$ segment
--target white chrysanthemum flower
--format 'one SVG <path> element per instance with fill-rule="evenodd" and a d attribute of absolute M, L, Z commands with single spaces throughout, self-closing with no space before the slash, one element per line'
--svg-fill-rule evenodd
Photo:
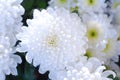
<path fill-rule="evenodd" d="M 0 73 L 1 77 L 0 75 L 0 80 L 5 80 L 5 75 L 10 75 L 8 74 L 17 75 L 17 71 L 16 66 L 17 68 L 17 63 L 21 63 L 22 62 L 20 57 L 14 54 L 13 53 L 13 47 L 12 49 L 11 45 L 9 41 L 9 38 L 8 37 L 0 36 Z"/>
<path fill-rule="evenodd" d="M 107 5 L 105 2 L 105 0 L 78 0 L 79 6 L 78 4 L 79 8 L 79 12 L 81 13 L 82 12 L 92 12 L 90 11 L 95 12 L 103 12 L 104 11 L 104 7 L 105 9 Z"/>
<path fill-rule="evenodd" d="M 23 27 L 23 32 L 22 32 L 16 37 L 23 42 L 20 43 L 21 47 L 17 49 L 20 51 L 27 51 L 26 58 L 29 63 L 32 63 L 33 60 L 33 65 L 36 66 L 40 65 L 40 67 L 39 72 L 43 73 L 47 71 L 48 70 L 62 69 L 66 67 L 64 66 L 69 63 L 74 63 L 78 59 L 80 55 L 84 55 L 87 47 L 85 33 L 86 33 L 86 29 L 81 22 L 80 18 L 75 14 L 74 13 L 72 14 L 68 11 L 62 8 L 57 8 L 51 9 L 53 8 L 49 8 L 46 10 L 42 10 L 41 12 L 38 10 L 34 10 L 33 17 L 34 18 L 30 20 L 30 19 L 27 20 L 28 26 L 29 27 Z"/>
<path fill-rule="evenodd" d="M 111 31 L 112 31 L 110 21 L 111 23 L 111 19 L 106 16 L 108 15 L 101 14 L 97 14 L 91 13 L 89 14 L 84 14 L 82 17 L 83 23 L 86 25 L 87 29 L 86 35 L 88 39 L 89 48 L 97 48 L 101 50 L 102 49 L 105 47 L 107 40 Z M 110 36 L 112 36 L 115 34 L 113 33 L 114 34 Z"/>
<path fill-rule="evenodd" d="M 6 0 L 8 1 L 4 0 L 0 0 L 0 19 L 1 17 L 0 24 L 1 25 L 0 28 L 2 30 L 0 30 L 3 36 L 4 35 L 10 37 L 10 40 L 11 46 L 14 46 L 16 42 L 16 36 L 15 38 L 16 32 L 17 34 L 20 30 L 20 28 L 22 25 L 21 21 L 22 19 L 21 15 L 24 13 L 24 8 L 19 4 L 23 1 L 21 0 Z"/>
<path fill-rule="evenodd" d="M 102 66 L 101 60 L 100 62 L 97 58 L 92 58 L 88 59 L 88 60 L 84 58 L 83 60 L 78 62 L 77 64 L 69 66 L 70 67 L 66 67 L 66 70 L 56 71 L 56 73 L 52 74 L 49 75 L 50 79 L 55 80 L 113 80 L 107 77 L 110 75 L 113 75 L 114 78 L 116 75 L 113 71 L 109 70 L 105 70 L 105 68 L 106 67 Z"/>
<path fill-rule="evenodd" d="M 101 60 L 104 61 L 110 60 L 110 58 L 112 58 L 115 54 L 116 56 L 117 44 L 117 34 L 116 30 L 112 27 L 111 23 L 111 19 L 106 16 L 108 15 L 100 14 L 86 14 L 82 16 L 83 21 L 86 25 L 87 29 L 86 35 L 88 39 L 88 48 L 85 55 L 89 57 L 96 57 Z"/>

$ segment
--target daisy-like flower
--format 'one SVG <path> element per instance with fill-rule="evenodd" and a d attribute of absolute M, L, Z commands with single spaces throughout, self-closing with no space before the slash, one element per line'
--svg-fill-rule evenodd
<path fill-rule="evenodd" d="M 29 20 L 31 19 L 27 19 L 28 27 L 23 27 L 22 30 L 24 31 L 17 35 L 17 38 L 22 41 L 20 44 L 21 47 L 17 49 L 20 51 L 27 51 L 26 58 L 26 60 L 31 64 L 33 60 L 33 65 L 36 66 L 40 65 L 39 72 L 42 73 L 46 72 L 48 70 L 62 69 L 65 68 L 65 65 L 71 63 L 73 63 L 78 60 L 79 56 L 84 55 L 87 47 L 85 33 L 86 33 L 86 29 L 84 25 L 82 24 L 80 18 L 76 15 L 78 14 L 72 14 L 68 11 L 62 8 L 47 8 L 47 10 L 43 10 L 40 12 L 39 10 L 35 9 L 33 15 L 33 19 Z"/>
<path fill-rule="evenodd" d="M 118 49 L 117 46 L 117 33 L 115 29 L 114 29 L 110 23 L 111 23 L 111 19 L 106 16 L 107 15 L 101 14 L 86 14 L 84 15 L 83 15 L 82 19 L 85 24 L 86 24 L 87 30 L 86 35 L 88 39 L 88 48 L 85 55 L 89 57 L 96 57 L 101 60 L 106 62 L 106 61 L 111 59 L 109 58 L 111 58 L 117 53 L 116 50 Z"/>
<path fill-rule="evenodd" d="M 94 48 L 103 49 L 107 41 L 109 34 L 112 30 L 111 29 L 111 23 L 110 25 L 111 19 L 106 16 L 108 15 L 101 14 L 97 14 L 91 13 L 89 14 L 84 14 L 82 17 L 83 23 L 86 25 L 87 29 L 86 35 L 88 39 L 89 48 Z"/>
<path fill-rule="evenodd" d="M 16 66 L 17 68 L 17 63 L 21 63 L 22 62 L 20 57 L 14 54 L 13 53 L 14 50 L 13 49 L 11 46 L 11 42 L 10 44 L 9 39 L 8 37 L 0 36 L 0 73 L 1 77 L 0 75 L 0 80 L 5 80 L 5 75 L 11 75 L 9 74 L 16 75 L 17 75 L 17 71 Z"/>
<path fill-rule="evenodd" d="M 105 0 L 78 0 L 79 6 L 78 4 L 79 8 L 79 11 L 80 13 L 85 12 L 92 12 L 90 11 L 95 12 L 103 12 L 107 5 L 106 6 Z"/>
<path fill-rule="evenodd" d="M 109 70 L 105 70 L 105 66 L 102 66 L 101 60 L 100 62 L 97 58 L 91 58 L 87 60 L 87 58 L 85 59 L 86 58 L 82 58 L 82 60 L 77 63 L 78 64 L 72 65 L 66 68 L 66 70 L 61 71 L 57 71 L 55 75 L 50 75 L 49 77 L 53 80 L 112 80 L 112 79 L 107 77 L 110 75 L 113 75 L 114 78 L 116 75 L 113 71 Z"/>

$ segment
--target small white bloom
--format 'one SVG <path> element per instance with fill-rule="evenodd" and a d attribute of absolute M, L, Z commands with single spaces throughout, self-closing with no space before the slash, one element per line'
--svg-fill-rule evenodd
<path fill-rule="evenodd" d="M 95 14 L 92 13 L 88 14 L 84 14 L 82 17 L 82 19 L 87 28 L 86 37 L 87 35 L 88 41 L 88 48 L 86 52 L 86 56 L 91 57 L 96 57 L 101 60 L 104 61 L 110 60 L 115 54 L 116 56 L 117 51 L 116 53 L 117 48 L 118 50 L 117 45 L 117 33 L 116 31 L 111 24 L 111 18 L 107 17 L 107 15 L 103 14 Z"/>
<path fill-rule="evenodd" d="M 32 63 L 33 60 L 33 65 L 36 66 L 40 65 L 39 72 L 43 73 L 47 71 L 48 70 L 62 69 L 66 67 L 64 66 L 69 63 L 73 63 L 78 60 L 79 56 L 84 55 L 87 47 L 85 33 L 86 33 L 86 29 L 81 22 L 80 18 L 75 14 L 74 13 L 72 14 L 68 11 L 62 8 L 57 8 L 51 9 L 53 8 L 49 8 L 46 10 L 42 10 L 41 12 L 38 10 L 34 9 L 33 19 L 29 20 L 31 19 L 27 19 L 28 27 L 23 27 L 23 32 L 22 32 L 19 34 L 18 34 L 17 38 L 22 41 L 20 44 L 21 47 L 17 49 L 19 49 L 19 51 L 27 51 L 26 58 L 26 60 L 30 63 Z"/>
<path fill-rule="evenodd" d="M 111 26 L 110 21 L 111 23 L 111 18 L 108 18 L 107 15 L 103 14 L 97 14 L 91 13 L 89 14 L 85 14 L 82 16 L 82 20 L 85 25 L 86 25 L 87 29 L 86 35 L 88 39 L 89 48 L 96 48 L 103 49 L 109 36 L 110 30 L 111 30 Z"/>
<path fill-rule="evenodd" d="M 106 6 L 105 0 L 78 0 L 79 6 L 78 4 L 80 14 L 82 12 L 92 12 L 90 11 L 95 12 L 103 12 L 104 11 L 104 7 L 105 9 L 107 5 Z"/>

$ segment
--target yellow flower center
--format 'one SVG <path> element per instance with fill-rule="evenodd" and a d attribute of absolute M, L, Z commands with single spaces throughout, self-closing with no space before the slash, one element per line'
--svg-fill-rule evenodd
<path fill-rule="evenodd" d="M 88 58 L 92 57 L 92 52 L 88 49 L 86 52 L 85 56 L 89 57 Z"/>
<path fill-rule="evenodd" d="M 57 36 L 55 35 L 51 36 L 50 35 L 47 39 L 47 42 L 48 46 L 52 47 L 56 47 L 57 45 Z"/>
<path fill-rule="evenodd" d="M 94 6 L 96 4 L 96 0 L 87 0 L 87 5 L 90 6 Z"/>
<path fill-rule="evenodd" d="M 59 2 L 64 4 L 65 2 L 66 4 L 67 0 L 59 0 Z"/>
<path fill-rule="evenodd" d="M 87 36 L 89 40 L 93 40 L 98 38 L 98 33 L 96 29 L 95 28 L 91 28 L 87 30 Z"/>
<path fill-rule="evenodd" d="M 120 36 L 116 39 L 119 41 L 120 41 Z"/>

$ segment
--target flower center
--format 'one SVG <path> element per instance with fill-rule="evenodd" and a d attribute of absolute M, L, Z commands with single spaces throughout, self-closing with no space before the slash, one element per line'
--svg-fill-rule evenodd
<path fill-rule="evenodd" d="M 92 57 L 92 52 L 88 49 L 86 52 L 85 56 L 89 57 L 88 58 Z"/>
<path fill-rule="evenodd" d="M 65 2 L 66 4 L 67 0 L 59 0 L 59 2 L 64 4 Z"/>
<path fill-rule="evenodd" d="M 88 39 L 92 40 L 98 38 L 98 33 L 96 29 L 94 28 L 90 29 L 87 30 L 87 35 Z"/>
<path fill-rule="evenodd" d="M 96 3 L 95 0 L 87 0 L 87 4 L 90 6 L 96 5 L 94 4 Z"/>
<path fill-rule="evenodd" d="M 116 39 L 119 41 L 120 41 L 120 36 Z"/>
<path fill-rule="evenodd" d="M 53 36 L 48 36 L 47 41 L 48 46 L 52 47 L 56 47 L 57 45 L 57 36 L 55 35 L 51 35 Z"/>

